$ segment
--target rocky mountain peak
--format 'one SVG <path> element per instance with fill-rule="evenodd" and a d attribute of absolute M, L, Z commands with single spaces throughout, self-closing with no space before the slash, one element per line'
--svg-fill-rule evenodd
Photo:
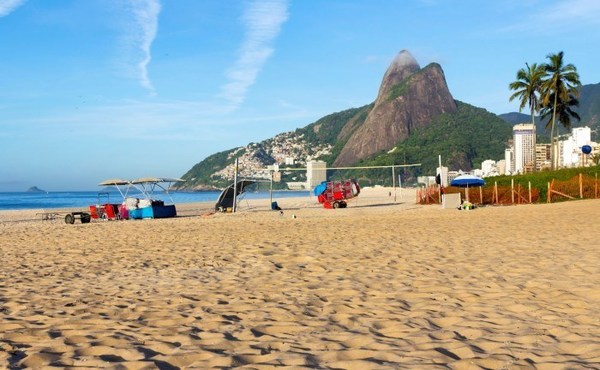
<path fill-rule="evenodd" d="M 351 165 L 362 159 L 366 159 L 379 152 L 389 150 L 402 141 L 409 137 L 412 131 L 427 126 L 437 116 L 444 113 L 451 113 L 457 110 L 456 104 L 448 89 L 442 68 L 438 64 L 432 63 L 422 69 L 412 55 L 404 49 L 395 57 L 384 75 L 375 104 L 362 125 L 355 129 L 342 131 L 352 131 L 351 135 L 333 165 L 340 166 Z"/>
<path fill-rule="evenodd" d="M 405 50 L 401 50 L 394 58 L 385 73 L 380 87 L 377 99 L 378 103 L 381 99 L 386 99 L 393 87 L 399 84 L 404 80 L 420 70 L 419 64 L 409 51 Z"/>

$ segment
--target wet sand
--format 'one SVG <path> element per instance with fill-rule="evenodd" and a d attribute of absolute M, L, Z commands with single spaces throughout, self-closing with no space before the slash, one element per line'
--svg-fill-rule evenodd
<path fill-rule="evenodd" d="M 600 199 L 556 204 L 478 208 L 472 211 L 444 210 L 437 206 L 414 205 L 414 192 L 406 190 L 395 204 L 387 189 L 370 189 L 344 209 L 326 210 L 309 198 L 279 199 L 283 213 L 267 210 L 268 201 L 242 201 L 239 214 L 211 214 L 209 204 L 179 206 L 181 217 L 161 220 L 110 221 L 68 225 L 61 220 L 39 221 L 34 213 L 0 212 L 0 368 L 47 367 L 136 369 L 223 368 L 424 369 L 600 369 Z"/>

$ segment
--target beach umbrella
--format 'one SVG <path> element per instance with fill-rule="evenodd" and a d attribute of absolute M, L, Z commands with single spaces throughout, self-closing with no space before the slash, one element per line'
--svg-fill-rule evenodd
<path fill-rule="evenodd" d="M 452 186 L 466 188 L 466 197 L 467 203 L 469 200 L 469 195 L 468 188 L 473 187 L 480 187 L 485 185 L 485 181 L 481 178 L 473 175 L 464 174 L 466 175 L 461 175 L 452 180 L 450 184 Z"/>

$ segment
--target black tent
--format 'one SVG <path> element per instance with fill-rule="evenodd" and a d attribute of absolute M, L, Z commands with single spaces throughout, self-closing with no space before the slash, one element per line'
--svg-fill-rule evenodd
<path fill-rule="evenodd" d="M 215 211 L 224 211 L 228 208 L 233 208 L 234 194 L 234 185 L 232 184 L 222 191 L 219 197 L 215 206 Z M 244 192 L 246 187 L 255 183 L 255 181 L 247 180 L 238 180 L 236 189 L 237 191 L 237 197 Z"/>

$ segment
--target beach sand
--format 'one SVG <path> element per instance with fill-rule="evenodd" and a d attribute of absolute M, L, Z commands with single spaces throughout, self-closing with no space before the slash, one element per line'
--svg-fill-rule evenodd
<path fill-rule="evenodd" d="M 25 212 L 0 212 L 0 368 L 45 367 L 139 369 L 215 368 L 424 369 L 600 369 L 600 200 L 575 201 L 556 204 L 486 207 L 465 212 L 415 204 L 414 191 L 406 190 L 395 204 L 387 189 L 367 189 L 345 209 L 326 210 L 309 198 L 276 199 L 284 212 L 270 211 L 265 200 L 242 201 L 238 214 L 210 214 L 211 204 L 177 206 L 183 218 L 66 224 L 60 219 L 44 222 Z"/>

